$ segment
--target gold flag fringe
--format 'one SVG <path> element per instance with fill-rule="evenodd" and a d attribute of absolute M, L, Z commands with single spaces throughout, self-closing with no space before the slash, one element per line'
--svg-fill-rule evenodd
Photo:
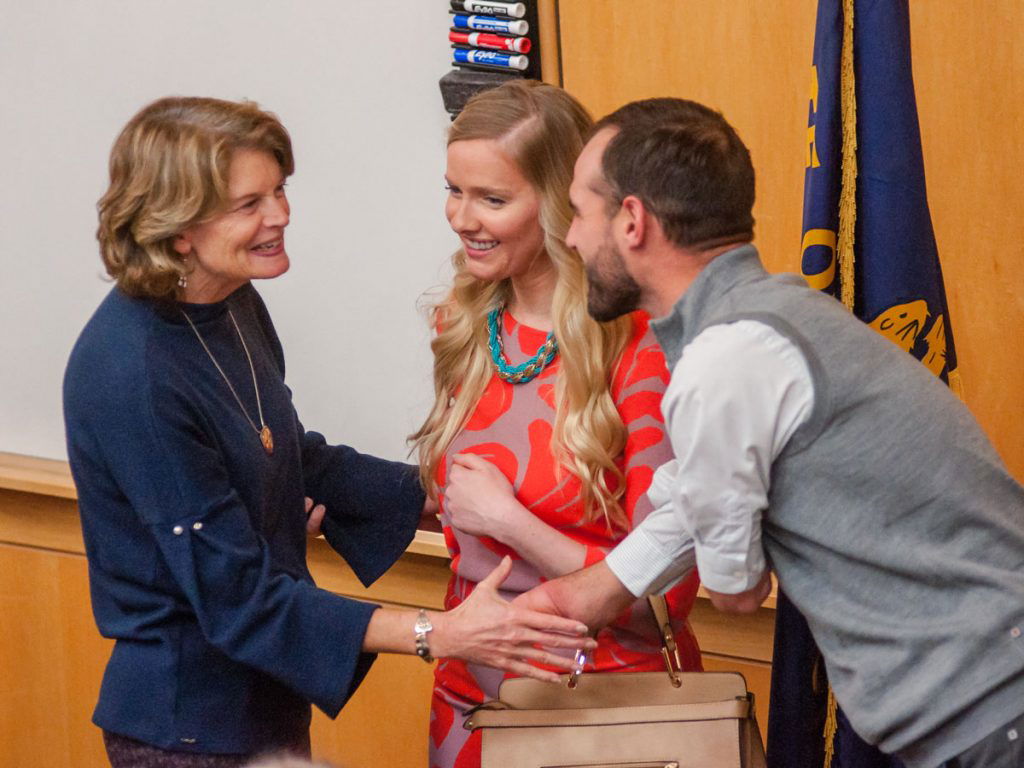
<path fill-rule="evenodd" d="M 954 369 L 947 372 L 948 386 L 957 397 L 962 401 L 964 401 L 963 384 L 958 369 Z"/>
<path fill-rule="evenodd" d="M 841 60 L 842 159 L 841 187 L 839 205 L 839 226 L 837 248 L 837 258 L 840 270 L 840 299 L 845 306 L 852 311 L 854 307 L 854 247 L 856 214 L 857 148 L 856 103 L 853 45 L 854 27 L 854 0 L 843 0 L 844 25 Z"/>
<path fill-rule="evenodd" d="M 839 208 L 839 228 L 837 242 L 837 259 L 840 271 L 840 301 L 852 312 L 855 304 L 854 249 L 856 215 L 857 147 L 856 97 L 853 44 L 854 40 L 854 0 L 843 0 L 844 29 L 841 55 L 840 80 L 842 122 L 842 169 Z M 837 704 L 833 691 L 829 685 L 824 733 L 824 768 L 831 768 L 835 750 L 835 736 L 837 728 Z"/>
<path fill-rule="evenodd" d="M 829 685 L 827 700 L 826 718 L 824 729 L 824 768 L 830 768 L 834 757 L 835 737 L 837 726 L 837 703 L 831 688 Z"/>

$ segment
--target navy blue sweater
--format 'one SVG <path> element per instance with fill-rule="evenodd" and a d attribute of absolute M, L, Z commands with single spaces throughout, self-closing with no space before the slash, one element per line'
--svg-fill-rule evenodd
<path fill-rule="evenodd" d="M 358 685 L 374 659 L 359 650 L 374 606 L 342 598 L 315 587 L 305 564 L 304 494 L 328 506 L 325 535 L 367 585 L 398 559 L 414 533 L 424 498 L 412 467 L 363 455 L 302 428 L 285 385 L 282 349 L 261 298 L 248 284 L 220 303 L 209 305 L 167 304 L 128 297 L 114 288 L 88 323 L 71 354 L 63 386 L 69 459 L 77 488 L 88 561 L 94 614 L 101 633 L 117 640 L 106 670 L 94 721 L 98 726 L 162 748 L 209 753 L 249 753 L 295 742 L 309 726 L 311 702 L 334 717 Z M 181 313 L 187 311 L 257 424 L 257 405 L 249 365 L 227 311 L 230 306 L 253 358 L 265 420 L 273 431 L 275 448 L 270 457 Z"/>

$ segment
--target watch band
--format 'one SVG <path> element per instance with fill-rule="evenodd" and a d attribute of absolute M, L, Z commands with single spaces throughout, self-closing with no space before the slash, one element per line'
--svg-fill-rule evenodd
<path fill-rule="evenodd" d="M 425 610 L 421 609 L 418 614 L 414 627 L 415 643 L 416 654 L 427 663 L 431 663 L 435 660 L 431 655 L 427 636 L 433 629 L 432 624 Z"/>

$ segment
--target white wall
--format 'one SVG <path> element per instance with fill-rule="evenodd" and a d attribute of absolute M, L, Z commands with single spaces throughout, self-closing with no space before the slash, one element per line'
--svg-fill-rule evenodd
<path fill-rule="evenodd" d="M 404 437 L 418 424 L 430 402 L 428 333 L 416 303 L 423 291 L 447 280 L 449 255 L 457 244 L 443 217 L 444 130 L 448 123 L 436 81 L 448 70 L 446 3 L 415 0 L 363 3 L 350 0 L 30 0 L 0 0 L 0 146 L 5 149 L 0 167 L 3 246 L 0 250 L 0 450 L 64 459 L 60 390 L 64 364 L 80 329 L 107 291 L 95 239 L 95 202 L 105 189 L 107 155 L 118 130 L 143 104 L 168 94 L 248 98 L 277 113 L 292 135 L 298 165 L 289 187 L 293 213 L 287 242 L 293 269 L 278 280 L 256 284 L 269 306 L 285 348 L 289 379 L 302 420 L 334 441 L 391 458 L 405 456 Z"/>

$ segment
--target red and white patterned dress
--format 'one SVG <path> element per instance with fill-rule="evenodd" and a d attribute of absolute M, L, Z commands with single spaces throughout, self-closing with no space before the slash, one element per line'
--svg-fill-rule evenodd
<path fill-rule="evenodd" d="M 557 466 L 550 449 L 554 418 L 554 385 L 560 366 L 559 356 L 537 377 L 528 383 L 513 385 L 493 375 L 463 431 L 454 440 L 437 471 L 438 486 L 443 488 L 452 457 L 458 453 L 477 453 L 494 463 L 512 483 L 518 501 L 550 526 L 586 547 L 586 566 L 598 561 L 625 535 L 621 530 L 610 534 L 602 517 L 589 523 L 584 520 L 578 478 Z M 634 331 L 615 369 L 610 391 L 629 433 L 620 463 L 627 479 L 623 507 L 633 526 L 652 509 L 645 495 L 657 467 L 672 457 L 659 405 L 669 376 L 662 353 L 649 329 L 646 315 L 633 313 Z M 430 764 L 432 768 L 478 768 L 480 764 L 479 732 L 471 736 L 463 727 L 464 712 L 485 701 L 497 698 L 499 685 L 510 673 L 446 658 L 436 666 L 430 726 Z M 506 554 L 513 558 L 513 568 L 501 594 L 508 600 L 543 581 L 537 569 L 515 551 L 495 540 L 454 530 L 441 495 L 441 520 L 454 571 L 447 590 L 445 609 L 458 606 Z M 645 601 L 639 601 L 620 618 L 598 634 L 598 646 L 587 665 L 586 672 L 662 670 L 659 639 Z M 701 670 L 699 651 L 687 619 L 699 585 L 695 574 L 672 589 L 667 595 L 677 642 L 685 670 Z M 530 358 L 545 341 L 546 332 L 518 324 L 507 311 L 503 314 L 502 341 L 507 361 L 515 366 Z"/>

